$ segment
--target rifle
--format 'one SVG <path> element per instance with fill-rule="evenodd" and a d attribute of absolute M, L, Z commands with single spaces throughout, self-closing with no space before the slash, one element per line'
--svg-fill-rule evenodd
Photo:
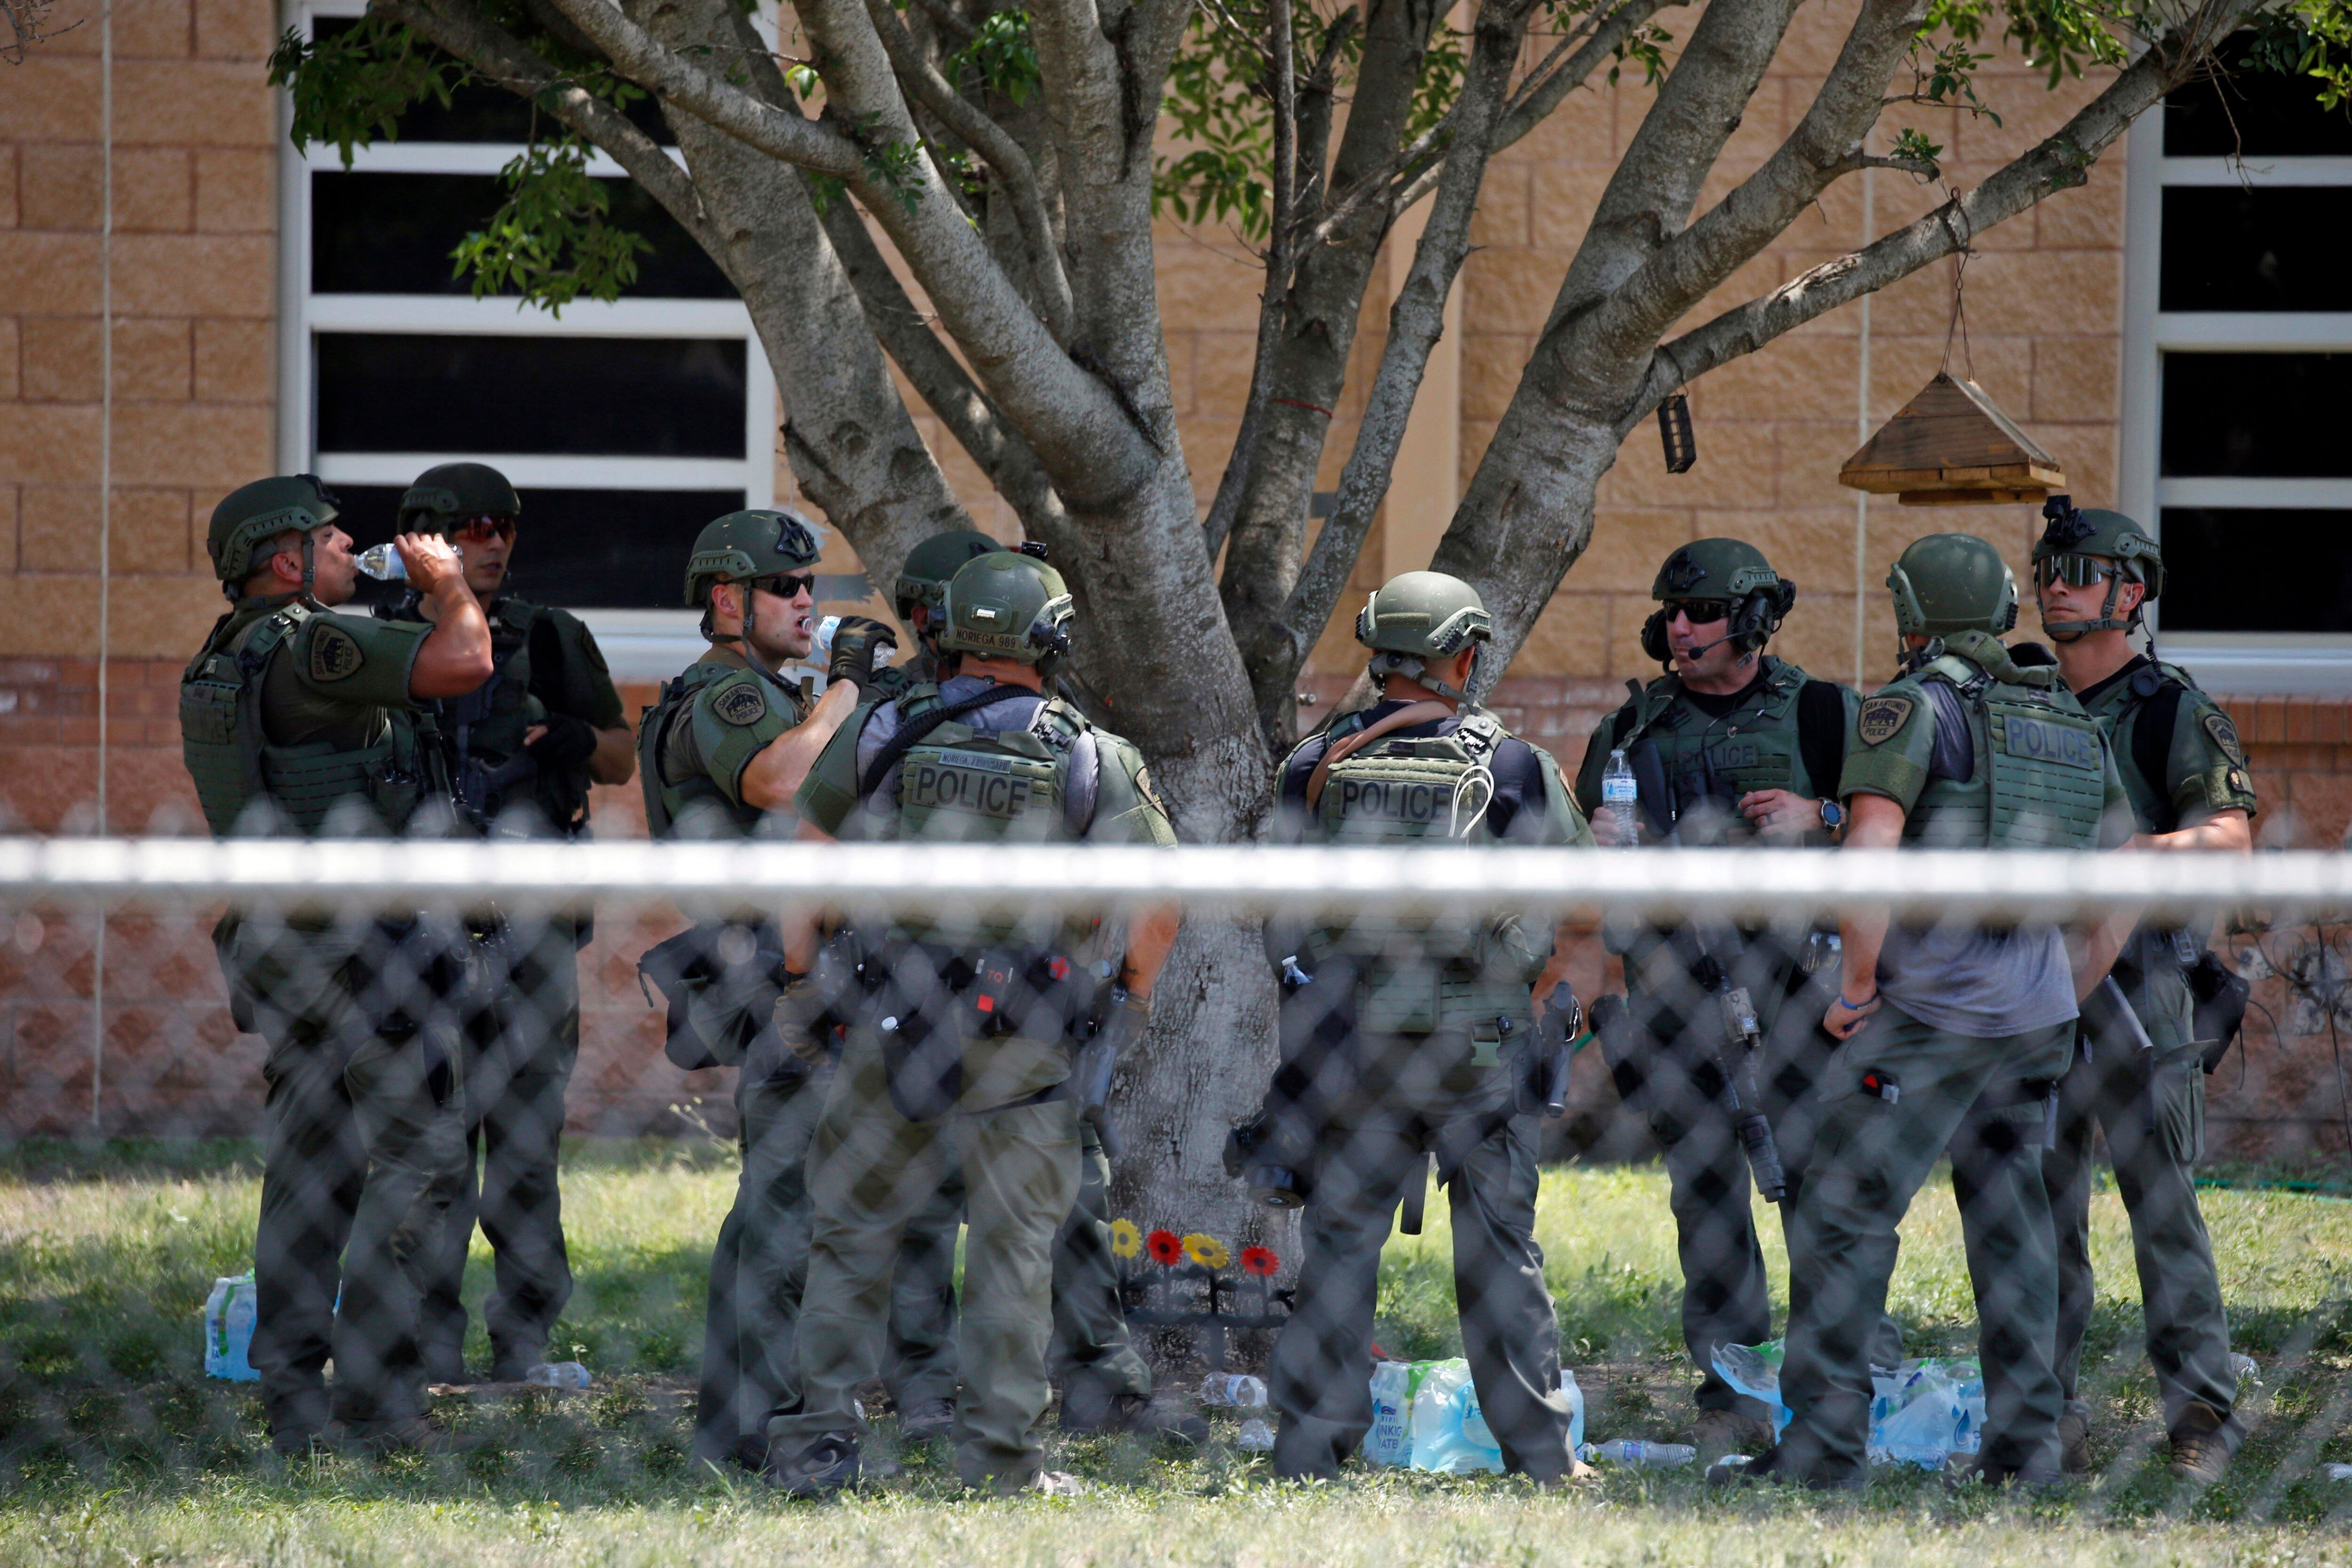
<path fill-rule="evenodd" d="M 1717 1102 L 1740 1139 L 1759 1192 L 1769 1203 L 1780 1204 L 1787 1197 L 1788 1184 L 1770 1124 L 1763 1113 L 1754 1063 L 1762 1043 L 1758 1014 L 1747 987 L 1730 985 L 1729 977 L 1710 949 L 1706 935 L 1693 928 L 1700 956 L 1689 973 L 1716 1001 L 1721 1030 L 1713 1047 L 1721 1085 Z M 1736 1051 L 1736 1063 L 1726 1057 L 1727 1047 Z"/>
<path fill-rule="evenodd" d="M 1548 1000 L 1547 1010 L 1537 1025 L 1528 1055 L 1525 1073 L 1517 1088 L 1517 1111 L 1556 1120 L 1565 1114 L 1572 1058 L 1583 1037 L 1584 1013 L 1568 981 L 1557 983 Z"/>

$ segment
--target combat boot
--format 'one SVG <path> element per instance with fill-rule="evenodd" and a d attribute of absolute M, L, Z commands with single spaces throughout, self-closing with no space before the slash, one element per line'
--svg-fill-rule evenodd
<path fill-rule="evenodd" d="M 2093 1467 L 2089 1443 L 2090 1407 L 2084 1402 L 2069 1400 L 2059 1420 L 2057 1427 L 2062 1449 L 2061 1461 L 2062 1469 L 2070 1476 L 2088 1475 Z"/>
<path fill-rule="evenodd" d="M 935 1397 L 919 1402 L 901 1414 L 901 1433 L 906 1441 L 916 1442 L 947 1439 L 952 1434 L 957 1407 L 953 1400 L 944 1397 Z"/>
<path fill-rule="evenodd" d="M 1726 1409 L 1702 1409 L 1694 1425 L 1694 1441 L 1701 1467 L 1709 1467 L 1730 1453 L 1749 1451 L 1751 1446 L 1759 1451 L 1769 1446 L 1773 1436 L 1765 1422 L 1739 1411 Z"/>
<path fill-rule="evenodd" d="M 798 1451 L 788 1454 L 771 1448 L 763 1473 L 771 1482 L 790 1495 L 800 1497 L 825 1497 L 856 1486 L 861 1473 L 859 1451 L 854 1436 L 845 1430 L 823 1434 Z"/>
<path fill-rule="evenodd" d="M 2209 1486 L 2220 1480 L 2225 1473 L 2232 1456 L 2226 1431 L 2227 1418 L 2200 1402 L 2189 1405 L 2169 1437 L 2169 1468 L 2174 1477 Z"/>
<path fill-rule="evenodd" d="M 1059 1421 L 1063 1431 L 1076 1434 L 1128 1433 L 1142 1436 L 1172 1436 L 1197 1447 L 1208 1439 L 1209 1425 L 1195 1413 L 1160 1409 L 1150 1397 L 1129 1392 L 1110 1393 L 1092 1379 L 1074 1377 L 1066 1386 Z"/>

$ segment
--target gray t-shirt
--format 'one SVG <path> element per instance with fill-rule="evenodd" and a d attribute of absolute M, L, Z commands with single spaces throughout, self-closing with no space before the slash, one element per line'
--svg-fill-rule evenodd
<path fill-rule="evenodd" d="M 2045 923 L 1997 930 L 1957 923 L 1927 927 L 1893 926 L 1888 932 L 1878 965 L 1879 991 L 1891 1003 L 1934 1027 L 1973 1037 L 1994 1038 L 2048 1027 L 2079 1016 L 2071 970 L 2059 928 Z M 1972 732 L 1957 695 L 1939 680 L 1926 685 L 1937 729 L 1928 777 L 1945 776 L 1965 784 L 1976 766 Z"/>

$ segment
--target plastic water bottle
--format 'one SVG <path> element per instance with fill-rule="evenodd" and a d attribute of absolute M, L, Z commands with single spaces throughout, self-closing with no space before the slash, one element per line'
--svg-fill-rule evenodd
<path fill-rule="evenodd" d="M 1637 810 L 1638 786 L 1624 751 L 1621 749 L 1612 750 L 1602 778 L 1603 805 L 1613 813 L 1616 823 L 1614 840 L 1618 847 L 1635 846 L 1639 841 L 1639 826 Z"/>
<path fill-rule="evenodd" d="M 217 1279 L 204 1309 L 205 1367 L 207 1376 L 231 1381 L 258 1381 L 260 1375 L 250 1364 L 249 1351 L 257 1313 L 257 1296 L 253 1272 L 236 1277 Z"/>
<path fill-rule="evenodd" d="M 583 1390 L 592 1385 L 592 1376 L 585 1365 L 576 1360 L 559 1363 L 539 1363 L 527 1369 L 524 1381 L 532 1385 L 555 1389 Z"/>
<path fill-rule="evenodd" d="M 1597 1446 L 1594 1452 L 1603 1461 L 1623 1465 L 1652 1468 L 1677 1468 L 1696 1461 L 1696 1448 L 1689 1445 L 1658 1443 L 1631 1439 L 1613 1439 Z"/>
<path fill-rule="evenodd" d="M 1205 1377 L 1199 1393 L 1199 1402 L 1204 1405 L 1248 1408 L 1262 1408 L 1267 1404 L 1267 1389 L 1264 1382 L 1255 1375 L 1212 1373 Z"/>
<path fill-rule="evenodd" d="M 811 639 L 813 656 L 819 659 L 829 659 L 831 647 L 843 617 L 837 615 L 823 616 L 813 630 Z"/>
<path fill-rule="evenodd" d="M 1271 1426 L 1264 1418 L 1253 1417 L 1243 1423 L 1236 1438 L 1238 1446 L 1245 1451 L 1259 1452 L 1270 1451 L 1275 1447 L 1276 1436 Z"/>
<path fill-rule="evenodd" d="M 392 543 L 386 542 L 369 548 L 356 557 L 355 563 L 359 571 L 373 579 L 389 582 L 405 582 L 409 578 L 404 560 Z"/>
<path fill-rule="evenodd" d="M 1586 1409 L 1584 1396 L 1572 1369 L 1562 1368 L 1560 1385 L 1569 1401 L 1570 1411 L 1570 1443 L 1572 1450 L 1580 1450 L 1585 1445 L 1585 1429 Z"/>

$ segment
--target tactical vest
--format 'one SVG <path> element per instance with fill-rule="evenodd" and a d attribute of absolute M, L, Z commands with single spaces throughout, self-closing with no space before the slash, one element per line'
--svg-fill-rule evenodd
<path fill-rule="evenodd" d="M 1682 842 L 1743 840 L 1753 837 L 1738 810 L 1738 800 L 1749 792 L 1778 788 L 1810 799 L 1834 793 L 1837 780 L 1815 781 L 1803 758 L 1799 722 L 1799 697 L 1809 679 L 1796 665 L 1769 659 L 1763 681 L 1729 715 L 1716 720 L 1687 700 L 1681 680 L 1672 674 L 1653 681 L 1635 699 L 1633 722 L 1619 743 L 1631 754 L 1644 742 L 1655 750 L 1670 799 L 1665 803 Z"/>
<path fill-rule="evenodd" d="M 297 830 L 317 833 L 337 803 L 352 796 L 364 801 L 390 831 L 400 832 L 428 792 L 442 788 L 439 773 L 409 713 L 386 709 L 381 738 L 363 747 L 341 750 L 325 742 L 282 747 L 268 743 L 260 709 L 263 679 L 270 659 L 315 612 L 299 601 L 245 616 L 234 611 L 217 626 L 183 676 L 179 703 L 184 760 L 212 832 L 226 837 L 255 798 L 265 795 Z"/>
<path fill-rule="evenodd" d="M 899 794 L 895 816 L 879 815 L 870 799 L 865 808 L 881 837 L 904 841 L 1036 844 L 1074 842 L 1092 825 L 1095 778 L 1077 779 L 1072 756 L 1090 727 L 1082 715 L 1060 699 L 1046 699 L 1024 730 L 992 731 L 954 720 L 936 724 L 906 750 L 895 767 Z M 907 939 L 963 949 L 994 945 L 1022 952 L 1069 953 L 1084 944 L 1093 923 L 1011 910 L 943 910 L 937 919 L 904 918 L 893 929 Z M 900 726 L 909 726 L 945 703 L 939 685 L 922 682 L 895 702 Z"/>
<path fill-rule="evenodd" d="M 484 823 L 494 821 L 509 805 L 535 798 L 553 826 L 566 830 L 577 823 L 586 806 L 589 780 L 584 768 L 575 768 L 561 778 L 545 776 L 525 749 L 525 734 L 531 724 L 544 721 L 544 708 L 530 696 L 533 672 L 530 647 L 532 633 L 548 614 L 545 608 L 508 597 L 495 603 L 492 618 L 494 669 L 490 679 L 472 692 L 442 701 L 442 728 L 451 748 L 455 791 L 471 816 Z M 403 605 L 388 618 L 420 619 L 412 604 Z"/>
<path fill-rule="evenodd" d="M 757 831 L 766 815 L 762 807 L 730 799 L 712 776 L 715 772 L 733 777 L 765 743 L 751 726 L 730 727 L 716 754 L 704 757 L 705 768 L 676 782 L 665 777 L 660 762 L 671 723 L 686 719 L 697 694 L 705 687 L 752 667 L 706 659 L 690 664 L 680 675 L 662 686 L 656 702 L 643 712 L 638 730 L 639 775 L 651 837 L 672 837 L 681 818 L 690 816 L 698 823 L 724 820 L 744 837 Z M 799 710 L 798 693 L 772 679 L 769 683 Z"/>
<path fill-rule="evenodd" d="M 1905 838 L 1929 847 L 2094 848 L 2098 841 L 2105 804 L 2104 743 L 2099 729 L 2060 679 L 2055 666 L 2019 668 L 1990 635 L 1971 631 L 1946 640 L 1943 651 L 1919 670 L 1917 679 L 1945 685 L 1958 695 L 1970 728 L 1975 764 L 1967 782 L 1938 776 L 1928 781 L 1906 822 Z"/>
<path fill-rule="evenodd" d="M 2119 693 L 2103 693 L 2093 717 L 2110 741 L 2139 832 L 2156 834 L 2173 832 L 2179 826 L 2179 813 L 2169 794 L 2164 770 L 2169 762 L 2171 724 L 2178 722 L 2180 702 L 2200 689 L 2185 669 L 2155 662 L 2118 684 Z M 2168 721 L 2159 745 L 2149 747 L 2140 732 L 2145 723 L 2160 711 Z M 2168 686 L 2182 689 L 2161 704 L 2158 700 Z M 2157 764 L 2153 776 L 2144 762 Z"/>
<path fill-rule="evenodd" d="M 1500 917 L 1467 931 L 1366 913 L 1344 927 L 1321 927 L 1309 939 L 1318 960 L 1335 955 L 1353 979 L 1355 1027 L 1374 1034 L 1428 1035 L 1465 1031 L 1483 1047 L 1474 1058 L 1480 1067 L 1496 1065 L 1492 1047 L 1516 1041 L 1533 1026 L 1530 987 L 1544 960 L 1524 942 L 1517 916 Z M 1320 798 L 1313 805 L 1313 837 L 1321 842 L 1352 846 L 1493 842 L 1478 830 L 1493 795 L 1492 759 L 1508 733 L 1491 713 L 1473 710 L 1451 735 L 1432 737 L 1382 736 L 1330 767 Z M 1363 719 L 1351 715 L 1334 724 L 1329 738 L 1336 742 L 1362 727 Z"/>

